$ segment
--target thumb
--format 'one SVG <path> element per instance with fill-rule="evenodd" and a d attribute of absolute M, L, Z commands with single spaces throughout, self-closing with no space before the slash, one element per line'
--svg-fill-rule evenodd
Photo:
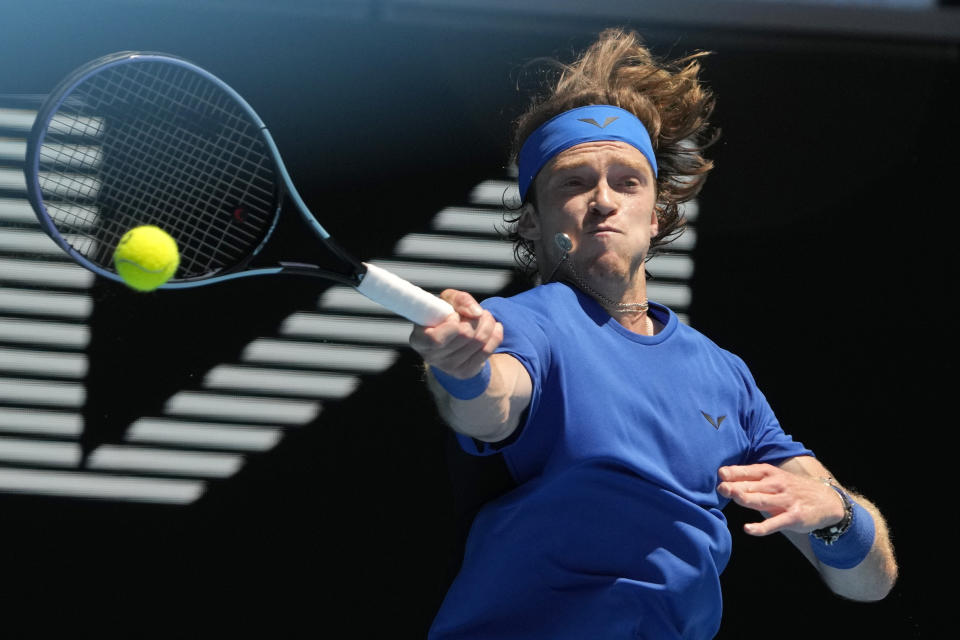
<path fill-rule="evenodd" d="M 480 317 L 483 313 L 483 309 L 475 299 L 467 292 L 453 289 L 446 289 L 439 296 L 449 303 L 462 318 L 475 319 Z"/>

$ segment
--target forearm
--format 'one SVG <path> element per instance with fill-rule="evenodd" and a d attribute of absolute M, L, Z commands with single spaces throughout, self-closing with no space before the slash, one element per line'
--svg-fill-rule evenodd
<path fill-rule="evenodd" d="M 864 508 L 873 519 L 874 533 L 873 542 L 865 558 L 856 566 L 846 569 L 837 568 L 829 565 L 820 560 L 813 551 L 813 545 L 809 536 L 791 533 L 788 537 L 809 559 L 831 591 L 843 597 L 859 601 L 874 601 L 882 599 L 890 592 L 898 576 L 898 570 L 887 524 L 878 509 L 864 497 L 851 492 L 847 492 L 851 499 Z"/>
<path fill-rule="evenodd" d="M 831 591 L 842 597 L 858 601 L 877 601 L 887 596 L 898 577 L 898 570 L 887 524 L 876 506 L 864 497 L 844 489 L 851 499 L 861 506 L 872 519 L 873 537 L 868 551 L 860 562 L 849 568 L 838 568 L 822 560 L 814 550 L 814 545 L 823 544 L 813 539 L 809 533 L 786 530 L 782 531 L 812 564 Z M 856 541 L 857 533 L 851 530 L 834 543 L 843 552 L 849 551 L 855 555 L 864 554 L 849 546 Z M 854 526 L 863 526 L 863 522 Z"/>
<path fill-rule="evenodd" d="M 744 529 L 748 534 L 761 536 L 780 531 L 797 547 L 818 571 L 832 591 L 841 596 L 855 600 L 870 601 L 881 599 L 889 593 L 897 577 L 897 568 L 887 525 L 877 508 L 868 500 L 841 487 L 833 480 L 833 476 L 817 459 L 810 456 L 798 456 L 784 461 L 776 467 L 765 464 L 722 467 L 719 471 L 721 481 L 718 491 L 742 506 L 755 509 L 764 515 L 764 521 L 745 524 Z M 849 510 L 844 494 L 851 500 Z"/>
<path fill-rule="evenodd" d="M 520 417 L 530 402 L 530 379 L 525 369 L 514 357 L 504 354 L 495 354 L 490 357 L 490 380 L 482 394 L 469 399 L 457 398 L 440 385 L 428 367 L 427 384 L 434 397 L 439 413 L 451 428 L 458 432 L 483 441 L 494 442 L 507 438 L 518 427 Z"/>

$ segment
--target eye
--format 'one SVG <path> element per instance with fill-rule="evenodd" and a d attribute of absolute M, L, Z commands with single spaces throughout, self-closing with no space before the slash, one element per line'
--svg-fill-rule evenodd
<path fill-rule="evenodd" d="M 557 189 L 564 192 L 578 192 L 583 190 L 588 187 L 588 182 L 582 175 L 572 174 L 567 174 L 558 178 L 555 184 Z"/>
<path fill-rule="evenodd" d="M 582 178 L 575 176 L 571 176 L 566 178 L 562 181 L 561 186 L 566 187 L 577 187 L 581 186 L 585 183 Z"/>
<path fill-rule="evenodd" d="M 629 190 L 635 190 L 643 187 L 648 183 L 646 176 L 639 174 L 634 174 L 633 173 L 622 176 L 619 182 L 621 188 Z"/>

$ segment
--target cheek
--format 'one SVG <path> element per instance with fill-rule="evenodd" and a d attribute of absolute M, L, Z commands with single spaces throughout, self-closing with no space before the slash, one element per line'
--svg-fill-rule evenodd
<path fill-rule="evenodd" d="M 649 212 L 648 222 L 654 235 L 657 233 L 659 226 L 659 219 L 657 213 L 657 202 L 655 194 L 651 194 L 649 198 L 647 198 L 644 204 L 645 211 Z"/>
<path fill-rule="evenodd" d="M 579 228 L 582 217 L 576 213 L 576 207 L 571 205 L 568 201 L 558 206 L 551 208 L 542 218 L 542 223 L 544 230 L 551 233 L 561 231 L 569 232 L 574 231 Z"/>

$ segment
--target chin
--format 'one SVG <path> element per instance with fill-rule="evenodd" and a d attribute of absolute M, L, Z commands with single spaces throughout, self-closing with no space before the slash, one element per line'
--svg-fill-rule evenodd
<path fill-rule="evenodd" d="M 582 271 L 589 276 L 606 279 L 627 280 L 629 269 L 622 259 L 612 256 L 602 256 L 583 266 Z"/>

